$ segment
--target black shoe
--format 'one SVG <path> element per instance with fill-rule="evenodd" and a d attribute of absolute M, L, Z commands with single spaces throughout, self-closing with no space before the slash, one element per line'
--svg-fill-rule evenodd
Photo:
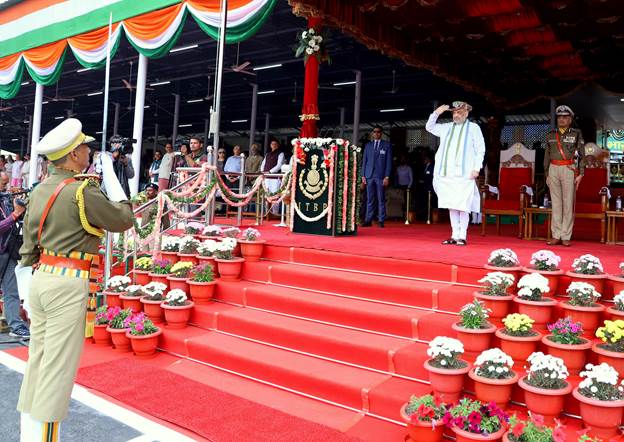
<path fill-rule="evenodd" d="M 19 338 L 25 340 L 29 340 L 30 338 L 30 333 L 28 328 L 24 326 L 19 326 L 14 330 L 10 331 L 9 334 L 10 336 Z"/>
<path fill-rule="evenodd" d="M 368 227 L 372 226 L 372 222 L 370 221 L 366 222 L 365 222 L 360 226 L 363 227 Z"/>
<path fill-rule="evenodd" d="M 442 242 L 443 245 L 455 245 L 457 243 L 455 239 L 451 238 L 448 239 Z"/>
<path fill-rule="evenodd" d="M 384 222 L 382 221 L 383 222 L 379 222 L 379 226 L 380 228 L 384 228 Z"/>
<path fill-rule="evenodd" d="M 462 239 L 460 239 L 456 241 L 456 245 L 461 246 L 466 246 L 467 244 L 466 240 Z"/>

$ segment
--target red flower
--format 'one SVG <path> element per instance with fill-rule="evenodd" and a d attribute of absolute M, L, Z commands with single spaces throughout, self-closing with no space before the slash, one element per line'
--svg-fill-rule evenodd
<path fill-rule="evenodd" d="M 420 404 L 416 414 L 421 418 L 431 418 L 431 420 L 434 416 L 434 412 L 433 408 L 429 407 L 424 404 Z"/>
<path fill-rule="evenodd" d="M 512 429 L 512 434 L 517 438 L 519 438 L 523 433 L 525 426 L 524 422 L 517 422 Z"/>
<path fill-rule="evenodd" d="M 531 420 L 535 425 L 539 427 L 543 427 L 544 425 L 544 418 L 542 415 L 538 414 L 531 413 L 530 416 Z"/>
<path fill-rule="evenodd" d="M 563 426 L 557 426 L 553 431 L 552 436 L 554 441 L 557 442 L 565 442 L 566 440 L 566 434 Z"/>
<path fill-rule="evenodd" d="M 474 411 L 469 414 L 468 419 L 471 424 L 478 425 L 481 423 L 482 419 L 481 413 Z"/>

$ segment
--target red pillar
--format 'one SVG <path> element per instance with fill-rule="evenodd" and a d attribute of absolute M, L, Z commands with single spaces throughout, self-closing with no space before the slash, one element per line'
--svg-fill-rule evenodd
<path fill-rule="evenodd" d="M 317 56 L 309 56 L 305 65 L 305 72 L 304 93 L 302 110 L 303 122 L 300 136 L 311 138 L 318 136 L 317 121 L 311 117 L 319 114 L 318 105 L 318 90 L 319 62 Z M 317 34 L 320 33 L 321 25 L 321 18 L 317 17 L 310 17 L 308 20 L 308 29 L 313 28 Z"/>

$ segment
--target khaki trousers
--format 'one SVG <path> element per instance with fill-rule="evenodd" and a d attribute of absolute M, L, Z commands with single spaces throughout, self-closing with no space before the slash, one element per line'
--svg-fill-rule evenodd
<path fill-rule="evenodd" d="M 552 203 L 552 215 L 551 230 L 553 239 L 570 240 L 572 235 L 574 220 L 575 180 L 575 175 L 573 170 L 567 166 L 563 165 L 554 165 L 550 164 L 549 169 L 547 184 L 550 190 L 550 194 Z"/>
<path fill-rule="evenodd" d="M 82 351 L 84 341 L 86 308 L 89 280 L 46 273 L 36 270 L 33 276 L 30 291 L 31 318 L 29 356 L 17 408 L 21 413 L 29 413 L 32 419 L 42 422 L 58 422 L 66 418 L 74 381 Z"/>

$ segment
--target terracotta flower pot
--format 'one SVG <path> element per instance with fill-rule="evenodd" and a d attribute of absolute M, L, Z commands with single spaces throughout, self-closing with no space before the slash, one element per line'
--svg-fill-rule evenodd
<path fill-rule="evenodd" d="M 189 293 L 188 277 L 182 277 L 182 278 L 169 275 L 167 278 L 169 284 L 169 288 L 170 290 L 179 289 L 185 292 L 185 293 Z"/>
<path fill-rule="evenodd" d="M 432 422 L 419 420 L 412 422 L 411 417 L 407 415 L 406 410 L 408 404 L 406 403 L 400 409 L 401 416 L 406 423 L 409 437 L 414 442 L 438 442 L 442 440 L 445 425 L 440 421 L 437 425 L 433 426 Z"/>
<path fill-rule="evenodd" d="M 602 300 L 608 300 L 608 301 L 612 300 L 612 295 L 616 295 L 623 291 L 624 291 L 624 276 L 620 275 L 608 275 L 608 279 L 612 287 L 612 293 L 611 291 L 607 297 L 605 293 L 602 293 Z M 606 289 L 605 292 L 609 292 Z"/>
<path fill-rule="evenodd" d="M 245 261 L 244 258 L 234 258 L 229 260 L 225 260 L 216 258 L 217 265 L 221 280 L 226 281 L 239 281 L 242 268 L 242 263 Z"/>
<path fill-rule="evenodd" d="M 609 307 L 606 309 L 607 315 L 607 317 L 611 317 L 609 319 L 614 320 L 612 321 L 619 320 L 624 320 L 624 311 L 619 310 L 614 307 Z"/>
<path fill-rule="evenodd" d="M 516 363 L 524 363 L 530 354 L 537 351 L 538 345 L 542 338 L 542 334 L 535 332 L 535 336 L 512 336 L 504 333 L 504 329 L 498 329 L 495 334 L 500 340 L 500 344 L 501 350 L 511 357 Z"/>
<path fill-rule="evenodd" d="M 190 254 L 182 253 L 178 253 L 179 258 L 178 262 L 184 261 L 193 263 L 193 265 L 197 265 L 198 261 L 197 257 L 195 253 Z"/>
<path fill-rule="evenodd" d="M 218 276 L 217 266 L 215 260 L 215 258 L 211 256 L 205 256 L 197 255 L 197 257 L 199 264 L 203 264 L 205 263 L 209 264 L 212 268 L 214 278 L 216 279 Z"/>
<path fill-rule="evenodd" d="M 559 281 L 559 277 L 565 274 L 563 270 L 559 269 L 552 271 L 537 270 L 537 269 L 529 267 L 523 267 L 523 272 L 527 273 L 538 273 L 548 279 L 548 284 L 550 288 L 550 294 L 554 295 L 558 294 Z"/>
<path fill-rule="evenodd" d="M 518 382 L 518 374 L 513 371 L 513 377 L 506 379 L 491 379 L 479 376 L 475 372 L 476 368 L 474 368 L 469 371 L 468 375 L 474 382 L 476 399 L 484 403 L 495 402 L 497 406 L 503 409 L 507 408 L 508 403 L 511 399 L 513 386 Z"/>
<path fill-rule="evenodd" d="M 466 362 L 466 366 L 462 368 L 452 369 L 444 369 L 435 367 L 429 364 L 430 359 L 424 362 L 424 367 L 429 373 L 429 378 L 433 392 L 444 402 L 448 404 L 452 403 L 456 403 L 459 399 L 463 390 L 465 375 L 469 372 L 471 367 L 469 363 Z"/>
<path fill-rule="evenodd" d="M 111 336 L 110 332 L 107 329 L 109 324 L 100 324 L 102 325 L 94 324 L 93 340 L 94 344 L 100 346 L 108 346 L 112 345 Z"/>
<path fill-rule="evenodd" d="M 483 303 L 486 308 L 492 310 L 488 317 L 495 325 L 502 325 L 502 319 L 509 313 L 511 302 L 514 297 L 513 295 L 495 296 L 487 295 L 475 290 L 474 297 Z"/>
<path fill-rule="evenodd" d="M 453 323 L 452 328 L 457 332 L 457 338 L 463 343 L 465 352 L 464 354 L 468 357 L 475 357 L 483 351 L 490 347 L 492 338 L 496 330 L 496 326 L 487 322 L 487 328 L 477 329 L 468 329 L 463 327 L 457 323 Z"/>
<path fill-rule="evenodd" d="M 567 396 L 572 390 L 572 386 L 568 383 L 563 389 L 544 389 L 531 386 L 525 382 L 526 376 L 518 380 L 518 386 L 524 390 L 525 403 L 528 409 L 533 413 L 542 415 L 546 424 L 551 426 L 554 422 L 554 419 L 558 417 L 563 410 Z"/>
<path fill-rule="evenodd" d="M 239 245 L 240 243 L 242 257 L 249 262 L 256 262 L 260 261 L 263 251 L 266 240 L 247 241 L 248 240 L 238 240 Z"/>
<path fill-rule="evenodd" d="M 500 267 L 492 266 L 488 264 L 485 264 L 484 267 L 487 270 L 493 272 L 501 272 L 511 274 L 514 276 L 515 283 L 517 283 L 520 277 L 523 268 L 522 266 L 506 267 Z M 517 289 L 516 285 L 513 285 L 510 289 L 511 293 L 516 293 Z"/>
<path fill-rule="evenodd" d="M 563 344 L 557 343 L 551 340 L 552 335 L 547 335 L 542 338 L 542 342 L 546 347 L 547 353 L 553 356 L 563 359 L 570 375 L 577 375 L 579 372 L 585 365 L 587 357 L 587 352 L 592 346 L 592 342 L 584 338 L 585 342 L 576 345 L 568 344 Z"/>
<path fill-rule="evenodd" d="M 135 269 L 134 271 L 133 269 L 134 280 L 136 285 L 145 285 L 149 283 L 150 281 L 149 271 L 145 270 L 139 270 Z"/>
<path fill-rule="evenodd" d="M 119 298 L 120 296 L 128 292 L 114 292 L 106 290 L 102 292 L 105 297 L 105 304 L 109 307 L 117 307 L 122 308 L 122 302 Z"/>
<path fill-rule="evenodd" d="M 624 400 L 606 401 L 598 400 L 586 397 L 579 392 L 578 387 L 573 390 L 573 395 L 579 402 L 580 412 L 584 425 L 589 429 L 588 434 L 592 437 L 596 437 L 606 441 L 618 435 L 620 426 L 622 422 L 622 416 L 624 408 Z"/>
<path fill-rule="evenodd" d="M 603 347 L 605 343 L 599 342 L 594 342 L 592 346 L 592 350 L 597 356 L 597 363 L 600 364 L 604 362 L 615 368 L 619 372 L 620 377 L 624 377 L 624 352 L 617 352 L 608 350 Z"/>
<path fill-rule="evenodd" d="M 167 260 L 171 262 L 172 265 L 178 262 L 179 260 L 178 252 L 174 252 L 162 251 L 160 253 L 162 258 Z"/>
<path fill-rule="evenodd" d="M 106 330 L 110 333 L 114 348 L 119 351 L 123 352 L 127 352 L 131 351 L 131 344 L 129 338 L 127 338 L 126 333 L 127 329 L 114 329 L 109 326 Z"/>
<path fill-rule="evenodd" d="M 137 313 L 142 311 L 143 307 L 140 296 L 132 296 L 122 295 L 118 298 L 122 301 L 123 309 L 131 309 L 133 313 Z"/>
<path fill-rule="evenodd" d="M 214 291 L 216 283 L 216 281 L 206 282 L 198 282 L 190 280 L 189 279 L 188 283 L 191 296 L 194 302 L 198 305 L 205 305 L 210 303 L 214 295 Z"/>
<path fill-rule="evenodd" d="M 138 358 L 147 359 L 155 357 L 160 335 L 162 334 L 162 330 L 158 327 L 157 331 L 148 335 L 132 335 L 129 329 L 126 333 L 127 338 L 130 340 L 132 349 L 134 353 Z"/>
<path fill-rule="evenodd" d="M 518 313 L 527 315 L 534 320 L 533 328 L 537 331 L 541 332 L 546 330 L 546 324 L 550 322 L 553 310 L 557 303 L 554 299 L 545 297 L 542 301 L 532 301 L 523 299 L 519 297 L 515 297 L 513 301 L 517 304 Z"/>
<path fill-rule="evenodd" d="M 564 316 L 569 316 L 575 322 L 581 322 L 583 329 L 583 336 L 590 338 L 594 337 L 594 333 L 601 321 L 602 315 L 606 308 L 601 304 L 597 304 L 594 306 L 589 307 L 575 306 L 571 305 L 566 301 L 560 303 L 559 304 L 564 311 Z"/>
<path fill-rule="evenodd" d="M 456 437 L 456 442 L 463 442 L 486 441 L 501 441 L 503 436 L 507 429 L 503 426 L 498 431 L 487 436 L 462 430 L 454 426 L 451 428 L 454 432 Z"/>
<path fill-rule="evenodd" d="M 150 300 L 145 298 L 141 298 L 141 302 L 143 306 L 143 311 L 154 324 L 164 323 L 164 311 L 161 306 L 163 300 Z"/>
<path fill-rule="evenodd" d="M 161 305 L 164 311 L 166 323 L 168 328 L 175 329 L 181 329 L 186 327 L 191 314 L 191 310 L 194 305 L 194 301 L 187 301 L 187 304 L 183 306 L 170 306 L 163 302 Z"/>
<path fill-rule="evenodd" d="M 606 274 L 593 275 L 589 275 L 581 274 L 571 271 L 567 271 L 566 275 L 570 277 L 570 282 L 584 282 L 593 285 L 596 290 L 601 294 L 605 293 L 604 292 L 605 284 L 607 278 Z"/>
<path fill-rule="evenodd" d="M 159 282 L 165 284 L 168 291 L 169 286 L 168 275 L 164 274 L 158 274 L 151 272 L 149 273 L 150 281 L 153 282 Z"/>
<path fill-rule="evenodd" d="M 218 235 L 205 235 L 201 234 L 198 239 L 201 241 L 210 240 L 217 240 L 221 237 Z"/>

